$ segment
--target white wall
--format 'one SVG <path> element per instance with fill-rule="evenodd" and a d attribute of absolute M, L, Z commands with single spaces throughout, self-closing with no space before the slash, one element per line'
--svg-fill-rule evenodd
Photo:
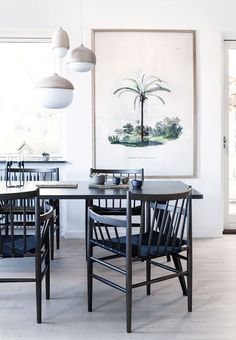
<path fill-rule="evenodd" d="M 89 48 L 92 28 L 186 29 L 193 29 L 197 31 L 197 178 L 185 181 L 204 194 L 204 200 L 197 200 L 193 201 L 194 217 L 194 235 L 205 237 L 222 235 L 223 213 L 222 169 L 221 165 L 222 149 L 222 67 L 223 63 L 222 56 L 223 37 L 236 38 L 236 25 L 235 21 L 236 5 L 235 0 L 110 0 L 84 0 L 84 42 Z M 0 33 L 3 34 L 10 31 L 24 32 L 53 30 L 52 8 L 54 3 L 55 24 L 62 26 L 69 34 L 72 48 L 78 46 L 80 42 L 80 2 L 76 0 L 20 0 L 0 1 Z M 66 146 L 65 156 L 70 162 L 66 170 L 68 179 L 88 179 L 89 168 L 92 164 L 92 141 L 91 136 L 92 118 L 91 95 L 91 74 L 75 74 L 67 69 L 66 74 L 75 86 L 75 97 L 71 106 L 67 109 L 65 122 Z M 63 203 L 67 208 L 67 216 L 65 215 L 63 220 L 68 235 L 76 235 L 84 229 L 84 209 L 82 202 L 75 201 Z"/>

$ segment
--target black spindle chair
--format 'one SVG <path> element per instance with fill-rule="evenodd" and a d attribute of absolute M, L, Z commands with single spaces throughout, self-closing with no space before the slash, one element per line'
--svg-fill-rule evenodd
<path fill-rule="evenodd" d="M 25 168 L 23 173 L 24 181 L 59 181 L 59 168 Z M 50 199 L 49 203 L 54 209 L 54 224 L 50 226 L 50 241 L 51 255 L 51 259 L 54 259 L 54 234 L 56 239 L 56 246 L 58 250 L 60 246 L 60 215 L 59 200 L 55 199 Z M 19 180 L 19 175 L 20 169 L 12 167 L 8 176 L 12 183 Z M 27 213 L 32 216 L 32 220 L 28 219 L 28 227 L 32 227 L 34 224 L 33 218 L 32 207 L 33 203 L 32 202 L 28 204 Z M 5 169 L 1 169 L 0 176 L 1 181 L 6 180 L 6 176 Z M 16 209 L 14 213 L 16 217 L 20 222 L 20 210 Z M 40 205 L 43 210 L 44 200 L 40 200 Z M 19 228 L 20 223 L 18 223 Z"/>
<path fill-rule="evenodd" d="M 178 278 L 184 295 L 188 296 L 188 311 L 192 311 L 192 225 L 191 202 L 191 187 L 185 192 L 168 195 L 152 195 L 127 192 L 127 205 L 126 220 L 122 220 L 111 216 L 105 216 L 98 213 L 93 207 L 89 207 L 88 212 L 88 221 L 87 248 L 88 260 L 87 264 L 88 272 L 88 311 L 92 312 L 92 281 L 95 279 L 101 282 L 119 290 L 126 294 L 126 312 L 127 332 L 131 333 L 132 289 L 137 287 L 146 286 L 147 295 L 151 294 L 151 284 L 165 280 L 174 278 Z M 109 280 L 103 276 L 94 273 L 93 266 L 94 263 L 100 264 L 123 275 L 126 280 L 126 285 L 122 286 Z M 132 264 L 137 261 L 146 262 L 146 272 L 145 279 L 141 282 L 134 284 L 132 278 Z M 133 227 L 132 220 L 132 200 L 137 200 L 141 202 L 141 211 L 140 224 L 138 229 Z M 172 273 L 159 277 L 152 277 L 151 272 L 151 266 L 156 266 L 171 272 Z M 125 269 L 111 262 L 118 257 L 125 258 Z M 170 255 L 173 260 L 173 266 L 167 264 L 157 259 Z M 96 252 L 100 255 L 94 255 L 97 248 L 102 248 L 108 252 L 101 256 L 101 252 Z M 184 270 L 181 262 L 186 261 L 186 267 Z"/>
<path fill-rule="evenodd" d="M 0 283 L 21 282 L 34 282 L 36 285 L 36 301 L 37 323 L 42 323 L 42 281 L 45 276 L 46 294 L 46 299 L 50 299 L 50 253 L 49 234 L 50 224 L 53 224 L 53 208 L 49 206 L 45 207 L 44 213 L 40 214 L 39 195 L 39 189 L 29 191 L 24 191 L 17 193 L 12 193 L 0 194 L 0 199 L 1 203 L 0 210 L 0 256 L 1 260 L 8 258 L 15 258 L 15 262 L 18 258 L 22 258 L 31 256 L 35 257 L 35 273 L 34 277 L 0 277 Z M 33 201 L 34 219 L 34 232 L 27 227 L 29 215 L 27 214 L 28 204 L 29 201 Z M 21 213 L 22 229 L 15 228 L 15 207 L 16 205 L 21 208 Z M 18 264 L 20 265 L 20 260 Z"/>
<path fill-rule="evenodd" d="M 86 244 L 87 242 L 87 214 L 88 206 L 92 205 L 94 210 L 98 213 L 103 215 L 120 216 L 126 216 L 126 199 L 105 199 L 103 198 L 101 199 L 86 200 L 85 213 L 86 219 L 85 228 L 85 232 Z M 136 179 L 144 181 L 144 168 L 134 169 L 111 169 L 105 168 L 107 169 L 97 168 L 90 168 L 90 177 L 94 175 L 103 174 L 106 176 L 106 181 L 112 183 L 112 179 L 115 177 L 120 177 L 121 180 L 123 176 L 124 177 L 128 177 L 128 184 L 133 180 L 131 179 Z M 133 200 L 132 203 L 132 215 L 136 217 L 133 220 L 133 224 L 135 224 L 137 220 L 137 216 L 140 216 L 141 210 L 140 202 Z M 119 187 L 118 185 L 116 191 Z"/>
<path fill-rule="evenodd" d="M 94 207 L 98 213 L 105 215 L 126 215 L 126 204 L 124 199 L 97 199 L 90 202 Z M 136 169 L 102 169 L 90 168 L 90 176 L 97 174 L 104 174 L 107 178 L 108 181 L 117 176 L 121 178 L 124 177 L 128 177 L 129 182 L 133 179 L 139 179 L 144 181 L 144 168 Z M 138 201 L 133 201 L 132 204 L 133 215 L 140 215 L 140 206 Z"/>

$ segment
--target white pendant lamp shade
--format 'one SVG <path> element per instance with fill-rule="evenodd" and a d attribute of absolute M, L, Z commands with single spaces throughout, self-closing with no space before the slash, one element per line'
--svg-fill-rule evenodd
<path fill-rule="evenodd" d="M 74 87 L 72 83 L 66 79 L 60 76 L 55 73 L 51 76 L 44 78 L 37 83 L 36 88 L 38 101 L 42 106 L 51 109 L 57 109 L 64 108 L 70 105 L 73 99 L 73 93 Z"/>
<path fill-rule="evenodd" d="M 87 48 L 82 44 L 79 47 L 71 51 L 70 58 L 68 63 L 70 68 L 75 71 L 80 72 L 87 72 L 91 70 L 94 66 L 96 63 L 96 59 L 95 54 L 91 50 Z"/>
<path fill-rule="evenodd" d="M 52 37 L 52 47 L 56 58 L 61 58 L 65 57 L 70 46 L 69 43 L 69 38 L 67 32 L 65 31 L 60 27 L 54 31 Z"/>

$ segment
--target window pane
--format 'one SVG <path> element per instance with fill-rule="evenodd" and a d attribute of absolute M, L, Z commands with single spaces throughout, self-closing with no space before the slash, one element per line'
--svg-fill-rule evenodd
<path fill-rule="evenodd" d="M 52 74 L 54 69 L 54 61 L 50 42 L 0 42 L 0 53 L 1 57 L 0 70 L 0 114 L 1 120 L 0 129 L 0 154 L 4 153 L 15 152 L 23 143 L 27 143 L 31 148 L 33 153 L 40 154 L 43 152 L 47 152 L 51 154 L 60 154 L 60 147 L 59 143 L 61 132 L 61 114 L 60 110 L 51 110 L 43 108 L 37 103 L 35 89 L 35 85 L 37 81 L 44 77 Z"/>

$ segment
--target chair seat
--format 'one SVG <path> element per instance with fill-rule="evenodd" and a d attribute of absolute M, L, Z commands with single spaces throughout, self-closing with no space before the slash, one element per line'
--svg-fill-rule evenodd
<path fill-rule="evenodd" d="M 176 254 L 182 251 L 180 244 L 180 239 L 177 238 L 175 241 L 175 247 L 172 246 L 173 242 L 173 238 L 170 238 L 169 242 L 166 246 L 166 237 L 162 237 L 161 243 L 159 247 L 157 245 L 157 241 L 159 236 L 159 232 L 153 231 L 152 238 L 152 243 L 149 250 L 148 244 L 149 238 L 149 232 L 144 233 L 142 237 L 142 243 L 140 249 L 140 254 L 139 251 L 139 242 L 140 234 L 136 234 L 132 235 L 131 243 L 132 247 L 132 257 L 138 257 L 143 259 L 152 258 L 158 257 L 170 254 Z M 123 256 L 126 256 L 126 236 L 120 237 L 118 242 L 117 238 L 111 238 L 111 240 L 96 240 L 94 239 L 90 241 L 94 245 L 96 245 Z M 182 241 L 182 246 L 186 245 L 186 241 Z"/>
<path fill-rule="evenodd" d="M 14 235 L 14 250 L 13 248 L 11 236 L 7 235 L 1 235 L 2 251 L 2 257 L 6 258 L 9 257 L 23 257 L 25 253 L 30 253 L 34 254 L 35 252 L 35 236 L 33 235 L 27 235 L 26 238 L 26 245 L 24 250 L 24 240 L 22 235 Z"/>

